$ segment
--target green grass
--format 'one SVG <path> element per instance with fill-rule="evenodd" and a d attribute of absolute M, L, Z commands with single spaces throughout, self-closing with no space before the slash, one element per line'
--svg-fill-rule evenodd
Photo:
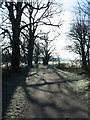
<path fill-rule="evenodd" d="M 6 118 L 18 118 L 18 116 L 22 111 L 27 100 L 27 95 L 26 97 L 25 89 L 29 90 L 27 89 L 29 89 L 30 93 L 32 91 L 33 93 L 33 89 L 28 87 L 27 86 L 27 85 L 32 84 L 39 83 L 40 79 L 40 75 L 39 77 L 38 73 L 40 74 L 39 68 L 35 68 L 31 69 L 29 72 L 26 70 L 21 70 L 23 71 L 19 74 L 16 74 L 8 72 L 7 73 L 5 72 L 3 76 L 3 117 Z"/>
<path fill-rule="evenodd" d="M 82 75 L 77 75 L 77 74 L 65 71 L 64 70 L 56 69 L 58 73 L 62 76 L 63 79 L 67 81 L 67 82 L 77 94 L 78 92 L 80 96 L 78 97 L 80 97 L 88 102 L 88 98 L 90 98 L 90 90 L 88 90 L 88 86 L 87 88 L 88 84 L 90 84 L 90 78 L 87 77 Z"/>
<path fill-rule="evenodd" d="M 17 87 L 17 88 L 13 94 L 12 98 L 11 98 L 9 107 L 8 108 L 5 116 L 7 117 L 5 118 L 10 118 L 8 117 L 13 118 L 17 117 L 22 110 L 23 105 L 24 107 L 25 99 L 25 95 L 23 90 L 22 87 L 18 86 L 20 87 Z"/>

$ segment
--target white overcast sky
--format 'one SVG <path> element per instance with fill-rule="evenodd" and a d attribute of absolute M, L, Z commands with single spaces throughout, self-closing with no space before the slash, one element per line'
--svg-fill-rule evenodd
<path fill-rule="evenodd" d="M 61 58 L 70 59 L 74 59 L 79 56 L 77 56 L 77 55 L 68 51 L 64 50 L 65 46 L 71 41 L 68 41 L 68 38 L 66 34 L 69 30 L 69 25 L 70 27 L 69 23 L 70 24 L 73 18 L 74 17 L 72 12 L 74 9 L 74 8 L 77 4 L 77 0 L 55 0 L 62 3 L 63 3 L 63 9 L 65 10 L 64 13 L 64 17 L 63 15 L 64 22 L 62 26 L 61 25 L 61 30 L 62 32 L 60 36 L 60 38 L 59 36 L 57 42 L 55 42 L 56 47 L 56 51 L 58 55 L 59 54 Z"/>

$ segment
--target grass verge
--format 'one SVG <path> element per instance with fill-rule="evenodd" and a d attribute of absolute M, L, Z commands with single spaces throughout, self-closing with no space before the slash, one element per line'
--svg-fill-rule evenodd
<path fill-rule="evenodd" d="M 90 105 L 90 103 L 88 102 L 90 98 L 90 88 L 89 90 L 88 86 L 90 83 L 90 78 L 86 77 L 87 76 L 80 75 L 73 73 L 58 69 L 55 68 L 56 70 L 65 81 L 66 79 L 66 81 L 72 88 L 78 96 L 80 98 L 84 101 L 86 101 L 84 102 Z"/>

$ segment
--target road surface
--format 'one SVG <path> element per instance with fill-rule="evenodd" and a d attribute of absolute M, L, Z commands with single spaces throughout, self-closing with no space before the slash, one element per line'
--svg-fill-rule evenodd
<path fill-rule="evenodd" d="M 23 84 L 23 88 L 25 92 L 26 96 L 25 104 L 24 105 L 21 112 L 18 117 L 21 118 L 88 118 L 88 106 L 80 101 L 80 99 L 78 99 L 72 89 L 68 85 L 52 68 L 48 67 L 41 67 L 41 68 L 36 75 L 39 76 L 38 82 L 36 83 L 37 80 L 33 77 L 33 82 L 27 82 L 30 81 L 29 79 L 24 82 Z M 30 77 L 32 77 L 31 75 Z"/>

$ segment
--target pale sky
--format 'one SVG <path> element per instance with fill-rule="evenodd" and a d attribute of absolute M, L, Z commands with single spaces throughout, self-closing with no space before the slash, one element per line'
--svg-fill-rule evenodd
<path fill-rule="evenodd" d="M 61 29 L 62 32 L 60 36 L 60 38 L 59 36 L 57 42 L 55 42 L 56 46 L 56 51 L 59 55 L 61 58 L 75 59 L 75 58 L 79 56 L 75 54 L 68 51 L 64 50 L 64 47 L 70 43 L 70 41 L 68 41 L 68 38 L 66 34 L 69 30 L 69 25 L 70 27 L 69 23 L 71 23 L 71 19 L 72 20 L 74 16 L 73 17 L 72 10 L 75 8 L 72 8 L 76 5 L 77 1 L 78 0 L 55 0 L 59 2 L 59 1 L 63 3 L 63 7 L 65 11 L 64 12 L 63 18 L 64 20 L 63 26 L 62 24 Z"/>
<path fill-rule="evenodd" d="M 63 12 L 63 16 L 62 17 L 64 21 L 62 26 L 61 27 L 60 31 L 62 31 L 60 36 L 58 37 L 56 41 L 54 41 L 54 45 L 56 46 L 56 50 L 55 53 L 56 53 L 62 58 L 70 59 L 74 59 L 78 56 L 77 55 L 68 51 L 64 50 L 65 46 L 69 44 L 67 43 L 71 43 L 68 41 L 68 38 L 66 34 L 69 30 L 69 25 L 70 27 L 69 22 L 70 24 L 73 17 L 74 17 L 72 13 L 73 7 L 76 5 L 77 1 L 78 0 L 57 0 L 55 1 L 59 2 L 63 4 L 63 9 L 66 11 Z"/>

